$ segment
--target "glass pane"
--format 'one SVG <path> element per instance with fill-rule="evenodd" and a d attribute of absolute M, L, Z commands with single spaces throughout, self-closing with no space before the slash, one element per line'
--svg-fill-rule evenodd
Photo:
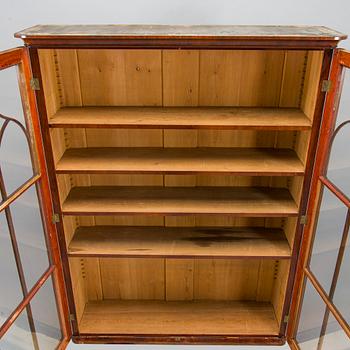
<path fill-rule="evenodd" d="M 323 338 L 323 341 L 321 349 L 325 350 L 329 349 L 336 350 L 350 350 L 350 340 L 336 320 L 331 313 L 330 313 L 325 334 Z"/>
<path fill-rule="evenodd" d="M 33 186 L 16 199 L 10 207 L 18 244 L 28 290 L 30 290 L 38 280 L 49 267 L 49 261 L 42 220 L 35 186 Z"/>
<path fill-rule="evenodd" d="M 350 81 L 349 76 L 348 69 L 344 69 L 344 76 L 342 92 L 343 91 L 346 93 L 342 93 L 341 96 L 338 109 L 338 113 L 336 122 L 336 126 L 340 125 L 343 122 L 349 119 L 350 119 L 350 94 L 346 92 L 350 91 Z"/>
<path fill-rule="evenodd" d="M 8 195 L 10 194 L 20 187 L 29 179 L 33 176 L 33 168 L 28 144 L 24 133 L 20 127 L 14 122 L 10 122 L 7 126 L 5 130 L 1 144 L 0 153 L 0 164 L 7 194 Z"/>
<path fill-rule="evenodd" d="M 0 285 L 0 325 L 2 325 L 22 300 L 23 296 L 16 263 L 6 219 L 4 212 L 0 212 L 0 275 L 3 282 Z"/>
<path fill-rule="evenodd" d="M 345 251 L 341 266 L 340 271 L 333 300 L 334 303 L 345 319 L 349 325 L 350 323 L 350 241 L 349 236 L 346 243 Z"/>
<path fill-rule="evenodd" d="M 346 124 L 346 125 L 342 127 L 335 137 L 332 146 L 329 161 L 328 167 L 327 174 L 328 179 L 332 181 L 344 194 L 350 198 L 350 157 L 349 153 L 350 143 L 350 124 Z"/>
<path fill-rule="evenodd" d="M 301 350 L 316 350 L 319 337 L 325 312 L 325 305 L 323 301 L 317 292 L 309 281 L 307 279 L 307 282 L 301 312 L 297 336 L 296 335 L 296 339 L 300 346 Z"/>
<path fill-rule="evenodd" d="M 34 320 L 35 328 L 40 349 L 54 349 L 60 342 L 62 335 L 58 315 L 57 305 L 53 288 L 52 279 L 50 278 L 44 284 L 31 302 L 31 306 Z"/>
<path fill-rule="evenodd" d="M 334 195 L 325 186 L 324 188 L 317 225 L 310 263 L 310 268 L 326 292 L 329 292 L 333 276 L 344 227 L 347 213 L 347 207 Z"/>
<path fill-rule="evenodd" d="M 6 333 L 0 340 L 0 350 L 28 350 L 35 349 L 33 342 L 32 333 L 31 333 L 26 310 L 25 309 L 12 325 Z"/>
<path fill-rule="evenodd" d="M 17 72 L 17 67 L 15 66 L 0 71 L 0 92 L 1 90 L 0 99 L 0 113 L 6 116 L 11 117 L 16 119 L 24 125 L 25 125 L 24 113 L 23 112 L 21 97 L 19 88 Z"/>

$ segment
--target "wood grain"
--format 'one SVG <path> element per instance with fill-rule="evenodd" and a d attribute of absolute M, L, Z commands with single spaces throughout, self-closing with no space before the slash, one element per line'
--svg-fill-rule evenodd
<path fill-rule="evenodd" d="M 114 226 L 92 226 L 78 228 L 69 246 L 69 256 L 104 256 L 139 257 L 176 257 L 181 258 L 192 257 L 196 258 L 205 257 L 250 258 L 290 258 L 290 249 L 282 229 L 273 229 L 254 227 L 236 227 L 232 228 L 216 227 L 158 227 L 146 226 L 142 227 Z"/>
<path fill-rule="evenodd" d="M 167 173 L 221 173 L 257 175 L 303 175 L 303 165 L 293 150 L 286 149 L 254 148 L 170 148 L 102 148 L 76 148 L 68 149 L 57 164 L 56 171 L 60 173 L 154 173 L 162 172 Z"/>
<path fill-rule="evenodd" d="M 307 130 L 311 128 L 311 123 L 303 113 L 298 109 L 282 108 L 255 108 L 233 107 L 229 108 L 223 107 L 168 107 L 164 108 L 146 107 L 64 107 L 59 110 L 49 122 L 51 127 L 76 127 L 97 128 L 101 127 L 128 128 L 175 128 L 179 129 L 183 128 L 188 129 L 194 128 L 235 129 L 255 129 L 278 130 Z"/>
<path fill-rule="evenodd" d="M 272 307 L 269 303 L 259 302 L 228 302 L 200 301 L 193 302 L 185 301 L 101 301 L 87 303 L 79 328 L 81 333 L 128 334 L 214 334 L 259 334 L 270 335 L 278 333 L 278 327 Z"/>
<path fill-rule="evenodd" d="M 244 216 L 298 216 L 298 208 L 288 191 L 282 188 L 248 187 L 200 187 L 192 188 L 180 187 L 126 186 L 92 186 L 90 187 L 76 187 L 72 189 L 62 206 L 62 212 L 67 215 L 140 214 L 157 214 L 161 215 L 170 214 L 222 214 Z"/>

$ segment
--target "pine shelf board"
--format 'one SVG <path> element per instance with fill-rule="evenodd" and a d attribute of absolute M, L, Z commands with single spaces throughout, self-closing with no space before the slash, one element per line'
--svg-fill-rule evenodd
<path fill-rule="evenodd" d="M 105 300 L 103 301 L 91 301 L 86 304 L 82 318 L 79 324 L 79 333 L 114 334 L 137 334 L 198 335 L 202 334 L 211 335 L 243 335 L 247 334 L 264 335 L 277 335 L 279 330 L 278 324 L 271 304 L 264 302 L 242 301 L 151 301 L 147 300 L 133 301 Z"/>
<path fill-rule="evenodd" d="M 72 257 L 80 257 L 93 256 L 104 257 L 108 256 L 123 257 L 157 257 L 184 258 L 188 257 L 199 258 L 213 257 L 218 258 L 266 258 L 287 259 L 291 257 L 291 251 L 285 236 L 283 230 L 274 228 L 250 227 L 237 227 L 233 228 L 217 227 L 153 227 L 149 226 L 143 227 L 139 226 L 82 226 L 77 229 L 69 246 L 68 254 Z"/>
<path fill-rule="evenodd" d="M 158 148 L 134 148 L 112 147 L 102 148 L 72 148 L 67 150 L 59 161 L 56 167 L 57 173 L 131 173 L 135 172 L 142 173 L 180 173 L 184 174 L 203 173 L 225 173 L 243 175 L 263 175 L 267 176 L 280 175 L 289 176 L 302 175 L 304 171 L 304 166 L 294 151 L 290 149 L 256 148 Z"/>
<path fill-rule="evenodd" d="M 279 188 L 255 187 L 184 187 L 138 186 L 86 186 L 86 187 L 73 187 L 62 206 L 62 212 L 66 215 L 112 215 L 119 214 L 123 215 L 130 214 L 175 215 L 197 214 L 212 215 L 221 214 L 226 215 L 263 217 L 282 217 L 298 215 L 298 207 L 287 189 Z"/>
<path fill-rule="evenodd" d="M 301 110 L 295 108 L 223 107 L 106 107 L 94 107 L 66 107 L 59 109 L 55 115 L 49 120 L 49 126 L 54 127 L 105 128 L 172 128 L 179 129 L 183 128 L 188 129 L 254 129 L 277 130 L 307 130 L 311 128 L 311 122 Z"/>

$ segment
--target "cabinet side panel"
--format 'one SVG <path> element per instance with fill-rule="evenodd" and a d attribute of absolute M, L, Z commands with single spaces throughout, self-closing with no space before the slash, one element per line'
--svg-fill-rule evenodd
<path fill-rule="evenodd" d="M 280 99 L 279 103 L 279 107 L 292 107 L 296 108 L 300 106 L 302 95 L 302 89 L 304 81 L 305 75 L 305 71 L 307 59 L 307 51 L 293 51 L 289 50 L 285 52 L 285 58 L 284 65 Z"/>
<path fill-rule="evenodd" d="M 69 261 L 69 265 L 72 282 L 72 287 L 73 291 L 74 301 L 76 311 L 77 323 L 79 324 L 82 317 L 87 300 L 86 297 L 86 291 L 85 282 L 83 276 L 83 259 L 75 258 L 70 258 Z"/>
<path fill-rule="evenodd" d="M 58 84 L 56 72 L 54 54 L 54 50 L 46 49 L 39 49 L 38 52 L 40 64 L 40 68 L 42 77 L 43 89 L 45 97 L 46 108 L 47 110 L 47 115 L 49 119 L 55 114 L 60 107 L 61 103 L 59 95 Z"/>
<path fill-rule="evenodd" d="M 324 51 L 308 51 L 308 60 L 307 62 L 305 79 L 303 93 L 301 104 L 301 108 L 307 117 L 312 120 L 313 118 L 317 98 L 319 82 L 323 59 Z"/>
<path fill-rule="evenodd" d="M 285 300 L 286 294 L 286 290 L 289 274 L 290 265 L 290 261 L 286 260 L 280 260 L 275 272 L 275 281 L 273 289 L 272 297 L 271 301 L 274 308 L 275 313 L 278 323 L 282 323 L 282 318 L 283 308 Z"/>

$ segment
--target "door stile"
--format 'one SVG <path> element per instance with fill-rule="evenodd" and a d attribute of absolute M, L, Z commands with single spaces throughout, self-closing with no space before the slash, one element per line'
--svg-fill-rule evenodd
<path fill-rule="evenodd" d="M 288 323 L 283 320 L 290 320 L 289 323 L 293 322 L 292 321 L 291 317 L 285 317 L 293 314 L 293 310 L 290 307 L 292 298 L 294 297 L 293 292 L 294 287 L 298 279 L 297 268 L 301 245 L 301 238 L 303 234 L 304 225 L 301 221 L 301 216 L 306 216 L 307 206 L 310 193 L 310 185 L 312 181 L 313 171 L 315 160 L 315 156 L 317 149 L 322 119 L 323 107 L 326 97 L 326 93 L 322 91 L 322 85 L 323 81 L 328 79 L 334 50 L 325 50 L 322 64 L 319 84 L 315 109 L 314 113 L 313 124 L 310 137 L 310 144 L 307 157 L 308 161 L 306 165 L 303 186 L 303 194 L 301 199 L 296 231 L 292 253 L 291 264 L 287 286 L 286 298 L 285 298 L 282 315 L 282 320 L 280 328 L 280 336 L 285 336 Z"/>
<path fill-rule="evenodd" d="M 23 294 L 23 298 L 0 328 L 0 339 L 4 336 L 24 310 L 26 310 L 30 332 L 34 348 L 39 350 L 39 342 L 32 310 L 30 303 L 47 280 L 51 278 L 53 285 L 53 291 L 57 307 L 61 336 L 57 349 L 64 349 L 71 338 L 71 333 L 67 300 L 59 252 L 56 228 L 51 221 L 52 215 L 52 199 L 48 182 L 46 164 L 43 151 L 43 146 L 35 96 L 30 84 L 32 76 L 27 48 L 20 47 L 15 49 L 9 50 L 0 53 L 0 70 L 16 66 L 18 70 L 18 81 L 24 117 L 25 125 L 11 117 L 0 115 L 4 121 L 0 131 L 0 145 L 7 125 L 14 123 L 21 129 L 25 137 L 34 174 L 11 193 L 7 193 L 2 172 L 0 168 L 0 191 L 3 199 L 0 205 L 0 211 L 4 213 L 12 246 L 19 279 L 19 284 Z M 35 189 L 39 206 L 39 211 L 44 231 L 43 237 L 46 243 L 49 266 L 32 287 L 28 290 L 22 261 L 10 207 L 16 200 L 30 188 Z"/>
<path fill-rule="evenodd" d="M 297 268 L 291 308 L 292 319 L 287 328 L 287 339 L 292 349 L 300 349 L 298 344 L 296 338 L 306 283 L 306 280 L 310 281 L 313 286 L 327 307 L 325 311 L 318 341 L 317 350 L 321 349 L 326 332 L 327 322 L 331 313 L 337 321 L 345 333 L 350 337 L 350 328 L 333 302 L 333 298 L 340 271 L 341 265 L 345 251 L 345 245 L 349 235 L 350 217 L 350 200 L 331 182 L 324 175 L 327 169 L 331 148 L 335 137 L 339 129 L 350 121 L 343 123 L 335 130 L 335 128 L 344 76 L 344 68 L 350 68 L 350 53 L 344 53 L 341 49 L 336 49 L 333 58 L 330 75 L 331 89 L 327 94 L 324 110 L 319 144 L 317 150 L 313 177 L 311 183 L 310 197 L 307 210 L 307 216 L 311 219 L 305 224 Z M 309 264 L 311 258 L 312 248 L 316 232 L 316 228 L 323 190 L 324 187 L 330 190 L 348 209 L 336 262 L 329 293 L 326 293 L 310 269 Z"/>
<path fill-rule="evenodd" d="M 57 239 L 54 248 L 55 254 L 62 268 L 59 279 L 63 281 L 65 285 L 65 292 L 67 296 L 66 301 L 67 305 L 66 309 L 69 310 L 66 316 L 66 321 L 72 329 L 73 335 L 78 335 L 78 327 L 74 300 L 72 283 L 70 274 L 68 257 L 61 211 L 59 200 L 59 194 L 57 180 L 55 174 L 55 169 L 53 156 L 51 150 L 52 146 L 50 137 L 42 79 L 38 53 L 38 49 L 33 47 L 28 47 L 28 54 L 30 58 L 31 66 L 33 77 L 37 78 L 41 89 L 35 91 L 35 97 L 38 114 L 38 132 L 40 132 L 42 137 L 42 144 L 46 146 L 41 148 L 42 152 L 42 157 L 46 159 L 45 166 L 45 171 L 47 184 L 51 191 L 46 192 L 45 196 L 55 200 L 51 200 L 52 204 L 48 214 L 51 219 L 55 213 L 59 215 L 59 221 L 54 224 L 50 219 L 50 223 L 54 228 L 57 233 Z"/>
<path fill-rule="evenodd" d="M 50 185 L 48 179 L 48 173 L 46 161 L 44 153 L 44 146 L 40 122 L 40 112 L 35 94 L 31 87 L 30 82 L 33 75 L 33 70 L 29 56 L 29 49 L 25 48 L 22 55 L 23 65 L 23 78 L 24 76 L 23 86 L 26 91 L 28 99 L 28 105 L 32 118 L 32 122 L 33 134 L 35 135 L 36 151 L 38 156 L 39 166 L 41 174 L 41 186 L 36 187 L 45 217 L 43 221 L 46 229 L 49 234 L 49 244 L 52 262 L 56 267 L 53 273 L 56 276 L 53 278 L 54 288 L 58 305 L 61 325 L 64 337 L 63 342 L 64 343 L 71 338 L 71 326 L 69 320 L 69 312 L 65 281 L 59 246 L 58 232 L 55 225 L 52 221 L 53 213 L 53 198 L 50 191 Z"/>

